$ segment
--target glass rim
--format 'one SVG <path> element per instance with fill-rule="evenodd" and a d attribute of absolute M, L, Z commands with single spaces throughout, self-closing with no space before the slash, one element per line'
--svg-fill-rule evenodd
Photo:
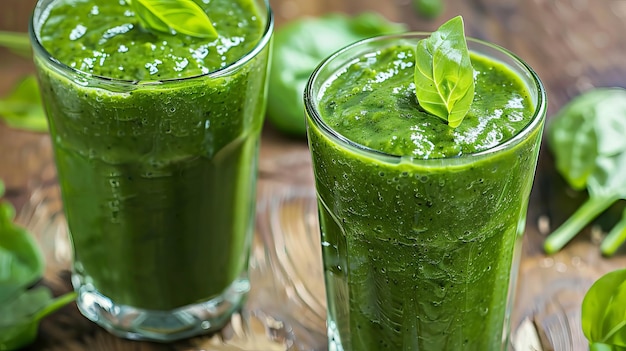
<path fill-rule="evenodd" d="M 419 162 L 427 163 L 446 160 L 461 160 L 486 156 L 511 148 L 520 143 L 526 136 L 539 127 L 545 118 L 547 110 L 547 98 L 545 88 L 536 72 L 523 60 L 511 51 L 496 44 L 472 37 L 466 38 L 468 42 L 491 48 L 505 55 L 523 68 L 529 75 L 537 92 L 536 106 L 531 119 L 529 123 L 521 129 L 512 137 L 504 142 L 484 150 L 477 152 L 451 156 L 447 157 L 425 158 L 414 157 L 410 155 L 399 155 L 387 153 L 358 143 L 344 136 L 328 125 L 322 118 L 316 103 L 318 93 L 314 86 L 323 70 L 340 56 L 345 53 L 371 43 L 404 39 L 416 39 L 425 38 L 431 34 L 430 32 L 408 32 L 397 34 L 377 36 L 357 41 L 340 49 L 322 61 L 315 69 L 307 82 L 303 96 L 306 112 L 317 128 L 332 141 L 342 147 L 347 147 L 372 157 L 385 159 L 390 162 L 398 163 L 402 161 Z M 469 49 L 479 54 L 486 55 L 482 52 Z M 347 59 L 342 62 L 347 64 L 351 61 Z M 510 67 L 510 65 L 499 60 L 502 63 Z"/>
<path fill-rule="evenodd" d="M 266 20 L 265 28 L 263 34 L 252 49 L 234 61 L 221 68 L 205 73 L 184 77 L 153 80 L 129 80 L 94 74 L 71 67 L 54 57 L 42 44 L 39 38 L 39 34 L 35 28 L 36 14 L 39 13 L 41 18 L 45 13 L 47 7 L 43 8 L 41 4 L 46 0 L 37 0 L 36 4 L 29 21 L 28 30 L 34 56 L 38 56 L 44 58 L 46 63 L 66 74 L 71 74 L 92 80 L 102 82 L 108 84 L 113 84 L 139 86 L 151 86 L 183 82 L 200 78 L 209 78 L 213 79 L 226 76 L 237 70 L 257 56 L 269 43 L 273 33 L 274 23 L 274 17 L 269 0 L 261 0 L 265 5 L 266 12 L 265 16 Z M 48 6 L 54 1 L 50 0 Z"/>

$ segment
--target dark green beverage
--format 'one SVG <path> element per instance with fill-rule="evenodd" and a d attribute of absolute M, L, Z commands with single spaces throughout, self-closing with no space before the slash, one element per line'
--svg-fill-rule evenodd
<path fill-rule="evenodd" d="M 73 282 L 79 294 L 77 301 L 81 313 L 114 333 L 125 337 L 169 341 L 221 328 L 243 301 L 249 289 L 248 260 L 254 224 L 255 192 L 259 140 L 265 110 L 267 65 L 273 22 L 268 2 L 251 0 L 215 0 L 200 4 L 215 23 L 218 38 L 198 38 L 187 35 L 155 32 L 139 27 L 129 6 L 122 1 L 41 0 L 35 10 L 32 27 L 35 61 L 49 123 L 64 206 L 75 254 Z"/>
<path fill-rule="evenodd" d="M 474 101 L 468 114 L 458 128 L 451 128 L 440 119 L 427 113 L 418 106 L 413 78 L 416 42 L 424 35 L 408 34 L 362 41 L 341 51 L 324 62 L 313 75 L 305 93 L 308 118 L 308 135 L 315 173 L 327 294 L 329 349 L 334 350 L 418 350 L 422 351 L 463 350 L 504 350 L 507 341 L 510 315 L 529 194 L 532 186 L 546 109 L 545 93 L 537 76 L 525 63 L 503 49 L 480 41 L 468 40 L 476 86 Z"/>

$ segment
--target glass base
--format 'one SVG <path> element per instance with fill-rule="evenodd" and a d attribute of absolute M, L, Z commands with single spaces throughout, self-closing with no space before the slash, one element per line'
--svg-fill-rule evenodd
<path fill-rule="evenodd" d="M 92 284 L 83 284 L 81 275 L 75 274 L 71 278 L 78 295 L 76 301 L 79 310 L 87 318 L 117 336 L 134 340 L 143 340 L 161 342 L 169 342 L 215 331 L 220 329 L 229 321 L 232 314 L 242 306 L 250 289 L 250 284 L 247 277 L 237 279 L 219 296 L 207 301 L 185 306 L 169 311 L 163 311 L 147 310 L 124 305 L 118 305 L 95 289 Z"/>

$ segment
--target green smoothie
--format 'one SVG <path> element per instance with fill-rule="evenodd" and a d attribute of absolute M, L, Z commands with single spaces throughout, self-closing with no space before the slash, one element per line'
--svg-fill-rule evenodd
<path fill-rule="evenodd" d="M 451 128 L 441 119 L 423 111 L 417 102 L 413 80 L 416 37 L 406 37 L 409 44 L 398 38 L 374 41 L 349 49 L 319 69 L 305 94 L 307 100 L 309 142 L 313 158 L 320 216 L 328 305 L 328 325 L 331 350 L 455 350 L 503 350 L 508 317 L 527 205 L 534 174 L 545 112 L 543 99 L 511 67 L 478 52 L 485 44 L 470 41 L 471 58 L 475 74 L 475 97 L 470 111 L 458 128 Z"/>
<path fill-rule="evenodd" d="M 101 0 L 56 0 L 48 3 L 42 17 L 34 23 L 35 59 L 50 127 L 65 211 L 75 252 L 74 283 L 79 289 L 84 287 L 111 300 L 113 304 L 147 310 L 166 311 L 220 297 L 235 284 L 246 285 L 248 255 L 254 223 L 255 190 L 259 137 L 265 109 L 265 82 L 272 18 L 254 0 L 215 0 L 198 2 L 213 21 L 219 37 L 202 39 L 184 35 L 149 31 L 139 26 L 130 7 L 123 1 Z"/>

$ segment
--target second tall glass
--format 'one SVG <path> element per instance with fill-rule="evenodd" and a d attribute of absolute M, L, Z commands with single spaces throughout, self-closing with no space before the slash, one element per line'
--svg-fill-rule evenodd
<path fill-rule="evenodd" d="M 266 101 L 266 81 L 273 17 L 267 1 L 248 1 L 257 13 L 250 19 L 221 16 L 218 20 L 254 25 L 260 28 L 250 51 L 212 71 L 177 79 L 174 73 L 194 63 L 180 59 L 168 77 L 158 58 L 145 64 L 152 74 L 159 70 L 166 76 L 132 81 L 86 73 L 82 67 L 71 66 L 51 54 L 51 49 L 74 50 L 73 43 L 88 39 L 85 33 L 93 23 L 88 16 L 105 16 L 111 8 L 94 4 L 65 40 L 45 45 L 43 29 L 52 8 L 61 2 L 52 0 L 40 0 L 35 10 L 31 30 L 35 61 L 49 123 L 64 206 L 75 255 L 72 281 L 78 293 L 77 304 L 84 315 L 115 334 L 128 338 L 168 341 L 214 330 L 223 326 L 234 310 L 241 306 L 249 289 L 247 269 L 254 224 L 258 148 Z M 168 49 L 168 36 L 147 43 L 121 42 L 118 51 Z M 195 59 L 210 51 L 226 51 L 241 38 L 218 40 L 215 46 L 200 46 L 193 54 Z M 130 25 L 122 25 L 104 33 L 101 40 L 113 40 L 131 30 L 143 30 Z M 102 61 L 82 61 L 86 66 L 106 63 L 107 55 L 98 54 Z M 115 2 L 105 6 L 123 6 L 123 2 Z M 144 58 L 128 56 L 132 61 Z"/>

